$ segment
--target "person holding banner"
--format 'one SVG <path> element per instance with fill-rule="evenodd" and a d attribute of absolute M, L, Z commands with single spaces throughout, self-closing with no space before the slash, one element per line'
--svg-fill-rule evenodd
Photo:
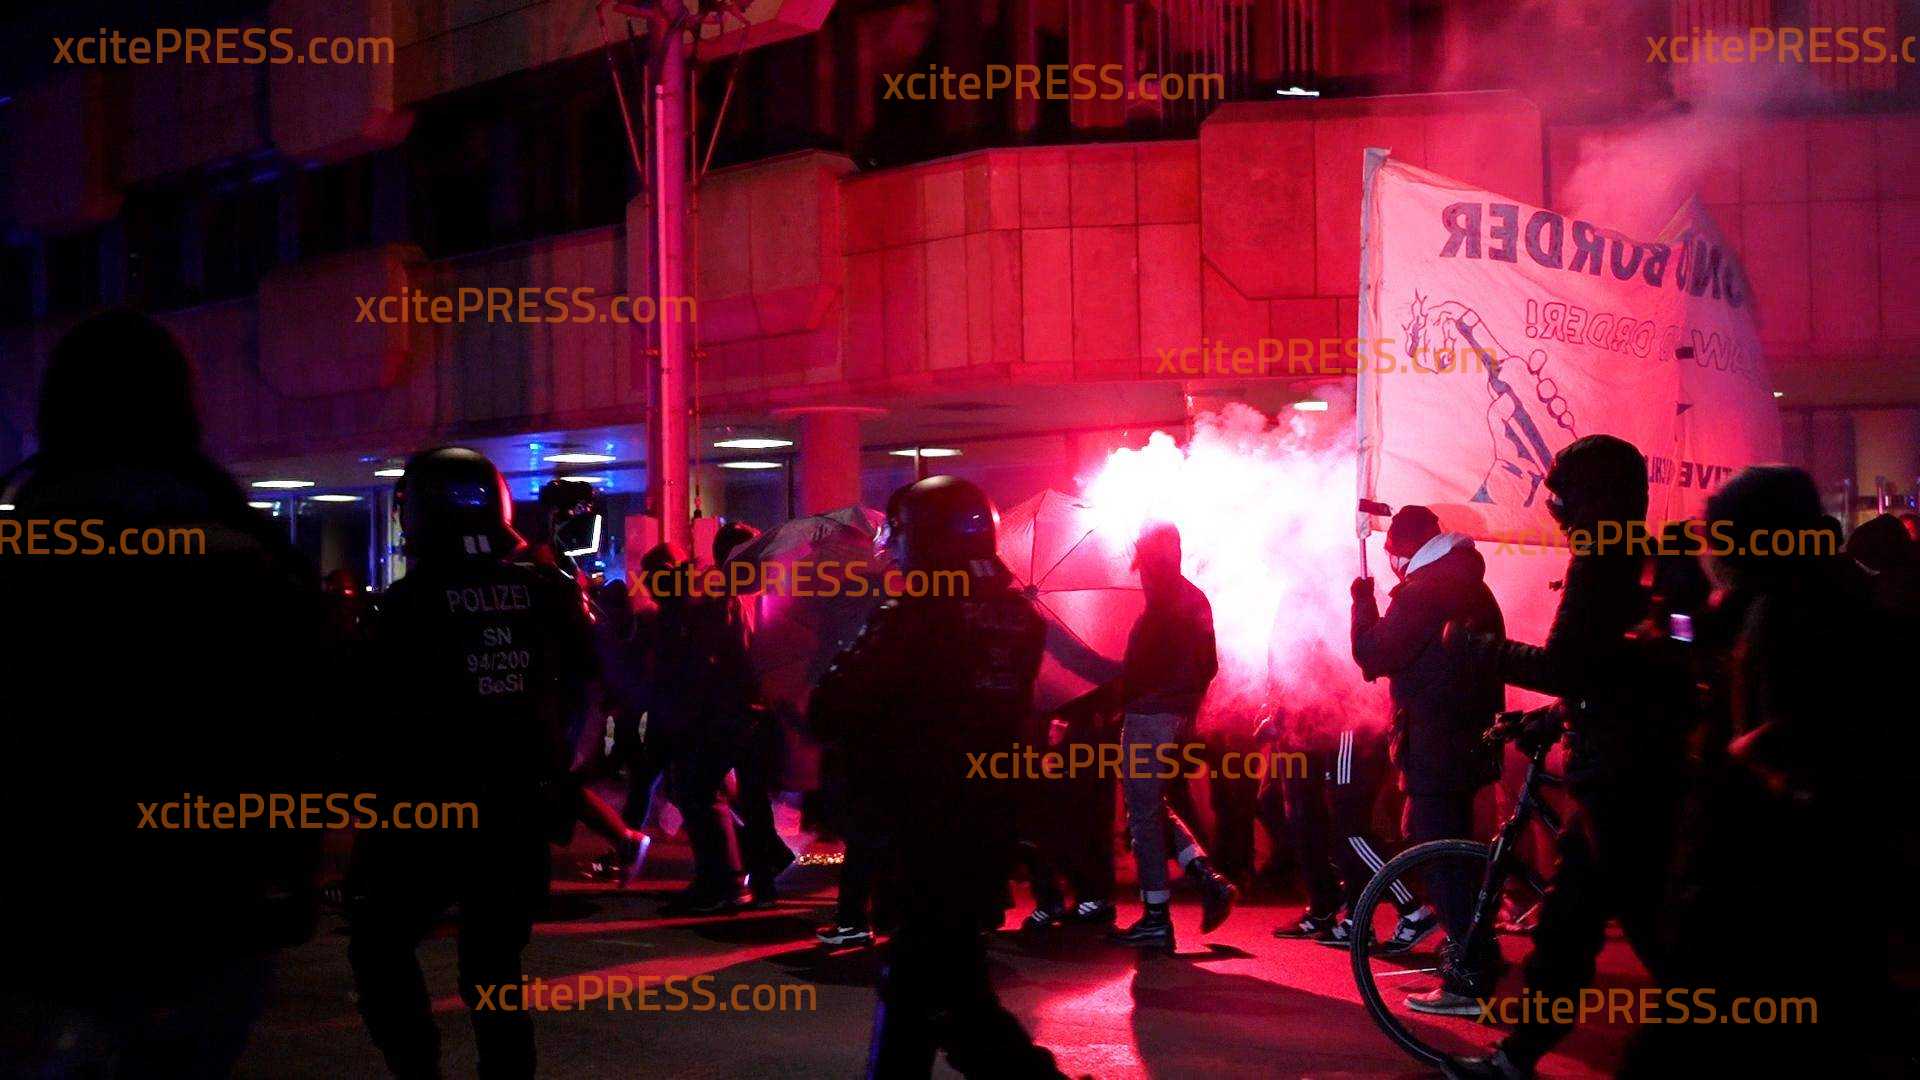
<path fill-rule="evenodd" d="M 1503 701 L 1500 686 L 1479 670 L 1462 665 L 1441 646 L 1442 628 L 1453 622 L 1496 640 L 1505 634 L 1501 609 L 1484 580 L 1485 561 L 1467 536 L 1441 531 L 1437 516 L 1427 506 L 1404 506 L 1391 520 L 1384 545 L 1394 571 L 1402 579 L 1384 616 L 1377 611 L 1372 578 L 1354 580 L 1351 634 L 1353 657 L 1368 680 L 1387 676 L 1394 713 L 1389 746 L 1407 796 L 1407 836 L 1411 843 L 1471 836 L 1474 793 L 1493 779 L 1496 764 L 1479 739 Z M 1487 958 L 1451 956 L 1439 987 L 1408 998 L 1409 1008 L 1446 1015 L 1479 1015 L 1475 996 L 1484 993 Z M 1456 874 L 1436 882 L 1433 901 L 1452 942 L 1463 940 L 1472 916 L 1472 883 Z"/>

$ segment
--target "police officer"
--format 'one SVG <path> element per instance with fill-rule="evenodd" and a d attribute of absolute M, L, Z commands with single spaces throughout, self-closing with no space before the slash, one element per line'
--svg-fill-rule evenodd
<path fill-rule="evenodd" d="M 952 476 L 921 480 L 899 496 L 889 520 L 896 558 L 904 571 L 962 572 L 944 588 L 890 600 L 877 609 L 853 645 L 836 660 L 809 701 L 813 728 L 847 747 L 850 812 L 859 823 L 889 825 L 893 837 L 881 875 L 896 884 L 898 925 L 889 944 L 868 1067 L 869 1077 L 927 1077 L 938 1049 L 965 1076 L 1059 1077 L 1051 1053 L 1035 1045 L 1017 1019 L 1000 1005 L 988 982 L 983 930 L 998 925 L 1005 912 L 1004 886 L 1014 846 L 1013 800 L 1003 786 L 967 777 L 968 753 L 1008 751 L 1027 725 L 1046 627 L 1030 601 L 1016 592 L 996 553 L 997 510 L 979 487 Z"/>
<path fill-rule="evenodd" d="M 375 828 L 359 832 L 350 883 L 351 962 L 363 1018 L 392 1071 L 400 1077 L 438 1076 L 438 1046 L 427 989 L 413 950 L 444 907 L 459 905 L 459 990 L 470 1008 L 482 1077 L 525 1077 L 534 1074 L 532 1022 L 520 1005 L 521 954 L 548 886 L 548 841 L 562 841 L 574 814 L 564 710 L 589 670 L 591 642 L 577 591 L 553 575 L 520 560 L 525 543 L 511 525 L 511 495 L 497 468 L 479 452 L 447 446 L 411 458 L 395 493 L 411 567 L 389 591 L 373 632 L 376 675 L 393 718 L 367 761 L 382 815 L 398 824 L 397 802 L 471 805 L 466 821 L 449 811 L 440 829 Z"/>

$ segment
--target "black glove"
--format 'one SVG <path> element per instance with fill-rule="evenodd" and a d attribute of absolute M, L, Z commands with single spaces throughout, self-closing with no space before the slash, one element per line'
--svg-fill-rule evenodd
<path fill-rule="evenodd" d="M 1374 580 L 1370 577 L 1358 577 L 1350 584 L 1350 595 L 1355 603 L 1372 599 L 1375 591 Z"/>
<path fill-rule="evenodd" d="M 1512 741 L 1524 752 L 1531 755 L 1552 744 L 1559 739 L 1565 728 L 1565 710 L 1561 703 L 1556 702 L 1533 710 L 1508 710 L 1497 714 L 1494 724 L 1485 735 L 1488 740 L 1499 742 Z"/>

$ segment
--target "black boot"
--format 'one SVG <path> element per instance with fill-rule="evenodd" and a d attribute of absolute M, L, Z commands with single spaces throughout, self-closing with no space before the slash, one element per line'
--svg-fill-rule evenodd
<path fill-rule="evenodd" d="M 1210 933 L 1221 925 L 1229 915 L 1238 896 L 1238 891 L 1231 881 L 1212 867 L 1205 856 L 1194 858 L 1187 866 L 1187 872 L 1195 881 L 1202 893 L 1203 913 L 1201 928 L 1203 933 Z"/>
<path fill-rule="evenodd" d="M 1147 903 L 1140 919 L 1128 928 L 1112 931 L 1108 939 L 1115 944 L 1161 949 L 1170 953 L 1174 951 L 1175 944 L 1173 928 L 1167 902 L 1157 903 Z"/>

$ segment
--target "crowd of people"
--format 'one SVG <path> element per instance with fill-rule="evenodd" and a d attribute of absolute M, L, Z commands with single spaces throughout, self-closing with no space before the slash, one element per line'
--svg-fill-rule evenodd
<path fill-rule="evenodd" d="M 1173 952 L 1174 867 L 1200 899 L 1202 934 L 1224 924 L 1244 890 L 1277 871 L 1295 877 L 1306 907 L 1275 936 L 1351 946 L 1354 899 L 1400 844 L 1486 835 L 1475 804 L 1504 768 L 1494 729 L 1525 750 L 1560 741 L 1576 812 L 1551 854 L 1552 881 L 1537 911 L 1509 914 L 1533 935 L 1524 984 L 1556 997 L 1588 986 L 1611 919 L 1659 986 L 1818 999 L 1817 1028 L 1645 1028 L 1622 1067 L 1633 1075 L 1669 1075 L 1682 1063 L 1854 1072 L 1911 1054 L 1896 1048 L 1895 972 L 1910 959 L 1893 879 L 1914 855 L 1913 830 L 1887 804 L 1910 740 L 1901 682 L 1920 618 L 1920 521 L 1884 516 L 1842 534 L 1806 473 L 1760 465 L 1716 490 L 1705 513 L 1740 536 L 1780 530 L 1817 540 L 1793 551 L 1707 550 L 1698 531 L 1671 524 L 1655 550 L 1605 546 L 1570 556 L 1551 629 L 1539 645 L 1510 640 L 1476 545 L 1422 506 L 1400 507 L 1384 540 L 1395 581 L 1383 611 L 1373 578 L 1352 583 L 1351 657 L 1362 678 L 1388 681 L 1390 716 L 1314 717 L 1279 700 L 1267 716 L 1196 728 L 1217 664 L 1209 598 L 1183 575 L 1179 530 L 1153 522 L 1134 545 L 1144 602 L 1113 680 L 1043 716 L 1032 708 L 1048 625 L 997 558 L 995 506 L 969 481 L 936 476 L 900 489 L 888 505 L 886 541 L 902 570 L 964 573 L 968 588 L 883 602 L 812 690 L 800 727 L 821 758 L 814 821 L 845 844 L 838 903 L 819 940 L 834 947 L 887 941 L 868 1073 L 926 1077 L 940 1052 L 964 1075 L 1061 1076 L 989 985 L 984 931 L 1001 926 L 1020 874 L 1035 900 L 1023 934 L 1094 926 L 1116 947 Z M 645 873 L 658 795 L 678 809 L 694 856 L 691 880 L 663 910 L 710 918 L 774 904 L 795 852 L 774 826 L 785 734 L 756 686 L 744 598 L 683 587 L 697 560 L 665 543 L 639 558 L 643 589 L 585 580 L 556 541 L 526 543 L 498 468 L 476 451 L 444 446 L 414 455 L 395 489 L 408 569 L 374 604 L 314 570 L 202 449 L 188 360 L 162 327 L 120 310 L 83 321 L 55 347 L 40 399 L 37 453 L 4 484 L 15 516 L 203 529 L 207 548 L 189 558 L 0 558 L 1 638 L 17 735 L 0 792 L 18 823 L 16 860 L 53 884 L 6 891 L 7 925 L 38 927 L 17 949 L 9 1048 L 32 1074 L 219 1075 L 231 1067 L 261 1006 L 275 951 L 309 937 L 319 916 L 318 833 L 275 827 L 160 832 L 135 828 L 134 806 L 192 794 L 218 803 L 261 792 L 366 791 L 386 810 L 405 802 L 477 805 L 473 829 L 359 831 L 342 891 L 357 1004 L 371 1038 L 396 1076 L 437 1076 L 440 1050 L 416 947 L 447 910 L 458 909 L 459 981 L 485 1076 L 531 1076 L 536 1052 L 528 1013 L 475 1008 L 483 987 L 514 984 L 552 876 L 552 852 L 582 825 L 604 839 L 624 884 Z M 1549 512 L 1568 531 L 1647 518 L 1647 461 L 1637 447 L 1599 434 L 1562 450 L 1546 481 Z M 1399 920 L 1383 950 L 1407 950 L 1436 932 L 1461 941 L 1478 883 L 1460 878 L 1391 894 Z M 1498 950 L 1447 950 L 1434 985 L 1408 989 L 1409 1009 L 1471 1017 L 1501 971 Z M 968 778 L 968 759 L 1023 743 L 1127 765 L 1000 786 Z M 1178 769 L 1193 742 L 1205 756 L 1281 750 L 1304 755 L 1301 774 L 1210 779 L 1205 831 Z M 1528 1076 L 1567 1028 L 1534 1016 L 1487 1057 L 1451 1061 L 1455 1076 Z M 1141 911 L 1118 927 L 1115 808 L 1122 807 Z M 553 538 L 592 494 L 560 481 L 541 493 Z M 730 523 L 714 539 L 710 566 L 725 566 L 756 534 Z M 139 904 L 97 884 L 102 842 L 116 878 L 143 883 Z M 1400 829 L 1380 829 L 1380 796 L 1391 789 L 1404 805 Z M 1505 712 L 1508 686 L 1547 696 L 1551 705 Z M 1257 874 L 1255 834 L 1264 827 L 1274 864 Z"/>

